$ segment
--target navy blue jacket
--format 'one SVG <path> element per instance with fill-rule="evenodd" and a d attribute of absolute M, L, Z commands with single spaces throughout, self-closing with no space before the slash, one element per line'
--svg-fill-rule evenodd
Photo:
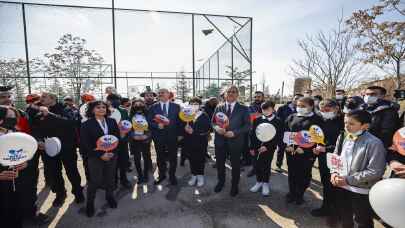
<path fill-rule="evenodd" d="M 175 103 L 169 102 L 168 114 L 167 118 L 170 120 L 170 124 L 163 129 L 159 129 L 158 124 L 154 120 L 155 116 L 159 114 L 160 115 L 164 115 L 160 102 L 156 102 L 156 103 L 152 105 L 148 111 L 147 118 L 148 123 L 152 134 L 152 138 L 155 143 L 160 143 L 177 142 L 177 136 L 182 135 L 182 131 L 184 124 L 179 118 L 180 106 Z"/>

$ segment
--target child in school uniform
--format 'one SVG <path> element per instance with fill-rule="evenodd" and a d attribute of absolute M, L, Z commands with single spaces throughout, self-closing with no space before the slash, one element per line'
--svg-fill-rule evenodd
<path fill-rule="evenodd" d="M 336 206 L 335 215 L 343 227 L 353 227 L 366 228 L 374 227 L 373 220 L 373 212 L 369 202 L 369 191 L 373 185 L 381 179 L 384 173 L 386 164 L 386 151 L 382 142 L 366 130 L 371 122 L 371 116 L 367 111 L 359 110 L 346 114 L 345 119 L 345 129 L 346 133 L 340 135 L 334 153 L 340 156 L 340 161 L 344 164 L 342 169 L 338 171 L 331 169 L 331 182 L 334 187 L 335 204 Z"/>
<path fill-rule="evenodd" d="M 262 196 L 269 196 L 269 183 L 271 172 L 271 164 L 275 150 L 282 139 L 283 125 L 281 121 L 276 116 L 274 112 L 275 103 L 271 101 L 265 101 L 261 106 L 263 115 L 255 119 L 253 123 L 252 130 L 250 136 L 251 140 L 250 147 L 250 151 L 251 155 L 257 159 L 255 169 L 256 177 L 257 181 L 255 185 L 249 190 L 252 192 L 257 192 L 262 188 Z M 267 142 L 261 142 L 257 137 L 255 132 L 258 126 L 263 123 L 267 123 L 271 124 L 275 127 L 276 131 L 274 138 Z"/>

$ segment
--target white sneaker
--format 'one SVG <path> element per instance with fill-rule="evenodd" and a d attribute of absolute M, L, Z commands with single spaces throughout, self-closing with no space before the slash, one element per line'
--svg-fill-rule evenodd
<path fill-rule="evenodd" d="M 195 185 L 197 180 L 197 176 L 193 175 L 192 175 L 191 179 L 188 181 L 188 185 L 190 186 L 194 186 Z"/>
<path fill-rule="evenodd" d="M 262 187 L 263 183 L 259 182 L 255 182 L 257 183 L 249 190 L 254 193 L 258 192 L 261 187 Z"/>
<path fill-rule="evenodd" d="M 204 176 L 202 175 L 197 175 L 197 185 L 198 187 L 202 187 L 204 184 Z"/>
<path fill-rule="evenodd" d="M 269 183 L 263 183 L 262 190 L 262 195 L 265 196 L 269 196 L 270 191 L 269 187 Z"/>

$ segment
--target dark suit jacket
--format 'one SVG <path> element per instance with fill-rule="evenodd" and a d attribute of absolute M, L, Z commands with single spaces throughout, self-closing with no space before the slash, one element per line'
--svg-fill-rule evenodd
<path fill-rule="evenodd" d="M 154 121 L 155 115 L 159 114 L 160 115 L 164 114 L 161 108 L 160 102 L 156 102 L 156 103 L 152 105 L 148 111 L 147 118 L 148 123 L 151 131 L 154 142 L 161 143 L 177 142 L 177 136 L 181 135 L 181 129 L 183 128 L 184 124 L 180 121 L 179 117 L 180 107 L 179 105 L 175 103 L 169 102 L 168 117 L 170 121 L 169 125 L 164 127 L 164 129 L 159 129 L 158 124 Z"/>
<path fill-rule="evenodd" d="M 93 150 L 97 147 L 96 143 L 99 138 L 105 134 L 95 118 L 91 118 L 81 124 L 80 147 L 81 153 L 88 157 L 99 157 L 103 155 L 103 152 Z M 110 118 L 106 118 L 106 122 L 108 127 L 108 134 L 116 136 L 120 141 L 120 132 L 117 124 L 115 119 Z M 117 153 L 117 148 L 111 152 L 113 153 Z"/>
<path fill-rule="evenodd" d="M 220 146 L 221 147 L 225 145 L 225 141 L 227 140 L 232 149 L 242 149 L 245 142 L 244 137 L 249 132 L 251 125 L 249 111 L 247 107 L 237 102 L 234 107 L 233 111 L 229 120 L 229 127 L 225 130 L 234 132 L 235 137 L 231 138 L 227 138 L 215 132 L 215 138 L 214 142 L 216 146 Z M 221 112 L 226 113 L 226 109 L 225 104 L 222 104 L 217 106 L 212 119 L 213 127 L 215 126 L 214 120 L 216 113 Z"/>

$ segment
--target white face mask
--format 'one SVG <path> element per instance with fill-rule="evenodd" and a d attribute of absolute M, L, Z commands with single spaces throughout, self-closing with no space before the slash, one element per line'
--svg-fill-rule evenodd
<path fill-rule="evenodd" d="M 321 112 L 321 114 L 323 118 L 328 120 L 331 119 L 335 118 L 336 117 L 336 113 L 334 112 Z"/>
<path fill-rule="evenodd" d="M 343 95 L 336 95 L 336 100 L 341 100 L 345 97 Z"/>
<path fill-rule="evenodd" d="M 302 115 L 306 115 L 312 112 L 311 111 L 309 108 L 305 108 L 297 107 L 296 109 L 298 114 Z"/>
<path fill-rule="evenodd" d="M 378 99 L 378 97 L 374 96 L 370 96 L 366 95 L 364 98 L 365 103 L 369 104 L 373 104 L 377 103 Z"/>
<path fill-rule="evenodd" d="M 346 132 L 355 136 L 359 136 L 365 131 L 361 130 L 357 131 L 358 132 L 350 133 L 347 129 L 346 127 L 345 130 Z"/>

